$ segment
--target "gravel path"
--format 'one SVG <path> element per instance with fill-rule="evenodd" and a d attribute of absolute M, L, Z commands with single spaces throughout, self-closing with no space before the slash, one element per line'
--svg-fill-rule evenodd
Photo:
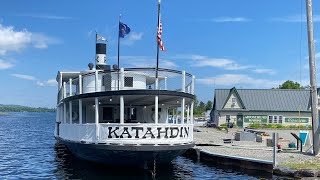
<path fill-rule="evenodd" d="M 264 136 L 262 143 L 247 141 L 233 141 L 233 143 L 225 144 L 222 139 L 233 139 L 233 134 L 238 131 L 243 131 L 243 129 L 229 129 L 228 134 L 226 131 L 222 131 L 212 128 L 196 127 L 200 132 L 194 132 L 194 140 L 197 145 L 196 148 L 198 148 L 216 153 L 235 156 L 246 157 L 264 160 L 268 160 L 272 161 L 273 147 L 266 147 L 266 139 L 272 139 L 272 132 L 279 132 L 279 137 L 283 138 L 279 143 L 283 143 L 283 147 L 287 147 L 289 142 L 296 142 L 290 133 L 291 132 L 298 134 L 299 130 L 260 130 L 267 132 L 271 136 Z M 301 162 L 305 161 L 316 162 L 320 163 L 320 157 L 316 157 L 309 155 L 306 153 L 301 153 L 296 150 L 289 150 L 291 151 L 281 152 L 277 154 L 278 160 L 279 165 L 280 165 L 286 162 Z M 303 148 L 305 152 L 311 145 L 307 145 Z M 207 146 L 208 144 L 213 145 L 219 145 L 217 146 Z"/>

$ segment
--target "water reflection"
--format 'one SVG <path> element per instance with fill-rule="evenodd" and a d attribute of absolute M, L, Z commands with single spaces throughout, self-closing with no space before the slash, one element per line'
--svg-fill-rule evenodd
<path fill-rule="evenodd" d="M 56 143 L 55 145 L 56 157 L 55 159 L 57 163 L 55 174 L 58 179 L 126 179 L 130 178 L 141 179 L 152 179 L 152 172 L 149 170 L 144 170 L 140 168 L 129 167 L 116 167 L 108 166 L 101 164 L 99 164 L 82 160 L 73 156 L 66 146 L 62 144 Z M 170 164 L 166 167 L 161 167 L 156 173 L 157 179 L 176 179 L 171 176 L 172 172 L 172 164 Z M 159 175 L 162 178 L 158 178 Z"/>

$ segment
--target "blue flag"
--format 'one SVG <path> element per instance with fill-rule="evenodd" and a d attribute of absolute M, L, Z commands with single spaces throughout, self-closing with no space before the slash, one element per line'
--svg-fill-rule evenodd
<path fill-rule="evenodd" d="M 119 37 L 124 38 L 125 36 L 126 35 L 130 33 L 130 28 L 125 24 L 121 22 L 119 22 Z"/>

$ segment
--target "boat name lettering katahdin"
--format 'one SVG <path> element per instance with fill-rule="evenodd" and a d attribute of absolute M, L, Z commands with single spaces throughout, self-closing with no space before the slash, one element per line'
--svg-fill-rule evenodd
<path fill-rule="evenodd" d="M 140 139 L 140 138 L 144 139 L 149 138 L 153 139 L 156 138 L 158 139 L 163 138 L 167 139 L 169 138 L 171 139 L 179 137 L 180 138 L 185 138 L 189 137 L 189 132 L 190 128 L 188 127 L 180 127 L 182 128 L 174 127 L 164 127 L 166 128 L 160 127 L 108 127 L 108 138 L 133 138 Z"/>

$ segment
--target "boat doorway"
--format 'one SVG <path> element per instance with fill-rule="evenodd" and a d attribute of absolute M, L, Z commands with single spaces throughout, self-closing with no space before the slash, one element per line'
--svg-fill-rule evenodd
<path fill-rule="evenodd" d="M 237 126 L 243 128 L 243 114 L 237 114 Z"/>

